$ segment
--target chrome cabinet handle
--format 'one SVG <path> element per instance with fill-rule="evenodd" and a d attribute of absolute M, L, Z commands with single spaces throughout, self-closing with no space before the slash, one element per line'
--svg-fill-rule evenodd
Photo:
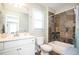
<path fill-rule="evenodd" d="M 34 41 L 33 39 L 32 41 Z"/>
<path fill-rule="evenodd" d="M 22 48 L 17 48 L 17 50 L 22 50 Z"/>
<path fill-rule="evenodd" d="M 32 41 L 34 41 L 33 39 Z"/>

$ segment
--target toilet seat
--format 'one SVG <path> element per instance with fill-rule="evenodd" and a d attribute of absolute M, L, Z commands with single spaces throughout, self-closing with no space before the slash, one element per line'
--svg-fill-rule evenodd
<path fill-rule="evenodd" d="M 40 46 L 41 48 L 44 52 L 48 52 L 52 51 L 52 46 L 48 45 L 49 44 L 44 44 Z"/>

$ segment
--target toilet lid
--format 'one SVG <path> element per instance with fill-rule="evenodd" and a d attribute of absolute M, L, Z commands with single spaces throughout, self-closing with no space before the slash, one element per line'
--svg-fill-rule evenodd
<path fill-rule="evenodd" d="M 52 50 L 52 46 L 45 44 L 40 46 L 42 50 L 46 51 L 47 52 L 53 51 Z"/>
<path fill-rule="evenodd" d="M 36 41 L 39 46 L 43 44 L 44 42 L 44 37 L 37 37 L 37 40 Z"/>

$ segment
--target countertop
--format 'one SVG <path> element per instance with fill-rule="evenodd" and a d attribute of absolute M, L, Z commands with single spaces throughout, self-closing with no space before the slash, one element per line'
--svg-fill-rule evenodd
<path fill-rule="evenodd" d="M 33 38 L 35 37 L 31 35 L 27 35 L 23 36 L 24 35 L 20 36 L 14 36 L 4 37 L 0 37 L 0 42 L 4 42 L 9 41 L 18 40 L 26 38 Z"/>

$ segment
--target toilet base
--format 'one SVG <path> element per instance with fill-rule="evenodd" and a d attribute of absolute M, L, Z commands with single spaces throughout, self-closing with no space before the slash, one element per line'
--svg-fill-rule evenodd
<path fill-rule="evenodd" d="M 49 52 L 45 52 L 41 50 L 41 55 L 49 55 Z"/>

